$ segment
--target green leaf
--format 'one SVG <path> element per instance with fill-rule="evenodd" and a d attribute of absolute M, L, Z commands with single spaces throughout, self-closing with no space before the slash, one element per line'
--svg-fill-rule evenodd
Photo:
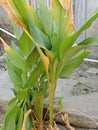
<path fill-rule="evenodd" d="M 66 77 L 71 73 L 77 68 L 78 68 L 79 65 L 83 62 L 84 58 L 88 56 L 90 53 L 90 51 L 83 51 L 80 55 L 76 56 L 77 57 L 73 59 L 68 62 L 67 65 L 66 64 L 62 71 L 60 75 L 60 78 L 62 78 Z"/>
<path fill-rule="evenodd" d="M 67 65 L 67 64 L 74 56 L 83 51 L 86 46 L 85 45 L 81 45 L 79 46 L 75 46 L 68 49 L 64 54 L 62 58 L 59 62 L 57 70 L 57 74 L 59 75 L 59 72 L 60 74 L 65 65 Z"/>
<path fill-rule="evenodd" d="M 98 10 L 97 10 L 92 17 L 88 20 L 87 21 L 77 32 L 67 38 L 65 38 L 62 42 L 60 46 L 60 55 L 59 53 L 61 59 L 62 57 L 68 48 L 70 48 L 75 42 L 82 32 L 91 26 L 94 21 L 98 18 Z"/>
<path fill-rule="evenodd" d="M 23 32 L 19 40 L 19 45 L 21 53 L 27 58 L 28 56 L 31 52 L 34 47 L 34 45 L 31 40 L 27 35 L 25 32 Z"/>
<path fill-rule="evenodd" d="M 23 108 L 21 108 L 19 115 L 19 117 L 16 130 L 21 130 L 22 128 L 23 123 L 24 113 Z"/>
<path fill-rule="evenodd" d="M 48 37 L 46 37 L 48 36 L 44 34 L 40 29 L 36 27 L 32 21 L 30 19 L 30 33 L 35 42 L 42 48 L 45 49 L 51 49 L 51 45 Z"/>
<path fill-rule="evenodd" d="M 60 42 L 59 38 L 57 34 L 53 33 L 53 35 L 51 37 L 52 50 L 54 52 L 58 55 L 59 48 L 60 44 Z"/>
<path fill-rule="evenodd" d="M 86 45 L 87 46 L 98 45 L 98 37 L 93 37 L 86 39 L 79 43 L 78 45 Z"/>
<path fill-rule="evenodd" d="M 38 79 L 40 76 L 44 71 L 45 70 L 43 66 L 42 61 L 39 61 L 39 62 L 31 73 L 26 83 L 26 86 L 31 87 L 38 81 Z"/>
<path fill-rule="evenodd" d="M 59 38 L 61 42 L 67 37 L 71 35 L 72 33 L 73 35 L 74 30 L 72 20 L 72 11 L 70 5 L 72 4 L 66 5 L 65 5 L 63 4 L 66 4 L 63 0 L 64 3 L 62 4 L 65 6 L 67 9 L 63 8 L 63 7 L 60 1 L 58 0 L 53 0 L 51 1 L 50 12 L 57 27 L 58 31 Z M 70 10 L 67 10 L 68 8 Z"/>
<path fill-rule="evenodd" d="M 7 61 L 7 67 L 9 75 L 10 78 L 15 85 L 20 86 L 22 83 L 21 74 L 21 70 L 15 66 L 8 60 Z"/>
<path fill-rule="evenodd" d="M 37 11 L 34 11 L 34 10 L 31 5 L 28 4 L 27 7 L 31 16 L 31 18 L 34 24 L 35 25 L 44 33 L 45 33 L 45 29 L 37 13 Z"/>
<path fill-rule="evenodd" d="M 64 39 L 60 45 L 59 50 L 59 57 L 61 60 L 64 54 L 64 52 L 65 54 L 67 50 L 71 47 L 73 47 L 71 46 L 75 43 L 76 37 L 74 34 L 70 36 L 69 37 Z"/>
<path fill-rule="evenodd" d="M 24 58 L 19 49 L 19 46 L 15 43 L 12 41 L 11 42 L 11 47 L 20 57 Z"/>
<path fill-rule="evenodd" d="M 9 106 L 5 116 L 4 122 L 2 128 L 2 130 L 10 130 L 8 129 L 13 130 L 21 130 L 21 127 L 23 123 L 24 112 L 23 108 L 24 109 L 23 101 L 21 102 L 18 101 L 17 98 L 14 98 L 9 102 Z"/>
<path fill-rule="evenodd" d="M 46 30 L 46 31 L 49 35 L 50 37 L 52 34 L 52 33 L 56 32 L 56 27 L 53 22 L 52 18 L 49 12 L 47 7 L 46 6 L 42 1 L 43 0 L 39 0 L 39 12 L 41 19 L 42 22 Z"/>
<path fill-rule="evenodd" d="M 36 48 L 35 47 L 29 55 L 27 59 L 26 60 L 26 66 L 31 70 L 35 67 L 37 62 L 39 61 L 40 57 L 40 56 Z"/>
<path fill-rule="evenodd" d="M 41 96 L 44 96 L 43 90 L 42 89 L 38 91 L 39 90 L 36 90 L 32 91 L 33 103 L 39 100 Z"/>
<path fill-rule="evenodd" d="M 35 96 L 34 106 L 38 120 L 39 120 L 39 124 L 42 124 L 43 122 L 43 111 L 44 107 L 43 109 L 44 105 L 44 95 L 43 90 L 41 91 L 42 90 L 38 91 L 35 92 L 37 92 Z M 34 94 L 35 94 L 35 93 L 34 92 Z M 38 97 L 40 98 L 37 98 Z M 37 100 L 36 101 L 36 99 L 37 99 Z"/>
<path fill-rule="evenodd" d="M 24 23 L 26 24 L 24 25 L 27 25 L 28 28 L 29 22 L 29 15 L 27 10 L 26 1 L 27 0 L 22 0 L 19 2 L 16 0 L 8 0 L 8 1 L 18 16 L 22 21 Z"/>
<path fill-rule="evenodd" d="M 20 35 L 19 31 L 15 23 L 11 20 L 10 19 L 10 24 L 14 33 L 14 34 L 16 37 L 18 41 L 20 37 Z"/>
<path fill-rule="evenodd" d="M 8 107 L 9 105 L 7 112 L 8 112 L 14 108 L 17 103 L 17 98 L 15 97 L 16 98 L 12 98 L 9 102 Z"/>
<path fill-rule="evenodd" d="M 54 60 L 51 65 L 50 68 L 51 71 L 50 71 L 51 77 L 50 77 L 52 81 L 54 81 L 55 82 L 56 79 L 58 79 L 59 73 L 58 71 L 61 68 L 61 65 L 60 68 L 58 69 L 58 67 L 60 63 L 59 63 L 58 57 L 55 57 Z M 58 70 L 57 70 L 58 69 Z"/>
<path fill-rule="evenodd" d="M 87 21 L 75 34 L 77 39 L 81 33 L 91 26 L 94 21 L 98 18 L 98 8 L 95 13 L 94 11 L 94 13 L 90 19 L 88 20 Z"/>
<path fill-rule="evenodd" d="M 87 46 L 83 45 L 79 45 L 81 46 L 75 46 L 68 49 L 63 56 L 62 61 L 62 67 L 66 65 L 69 60 L 71 59 L 77 54 L 82 51 L 83 51 L 83 49 Z"/>
<path fill-rule="evenodd" d="M 20 100 L 25 100 L 26 99 L 27 101 L 29 94 L 29 90 L 27 89 L 22 89 L 18 91 L 17 94 L 17 99 Z"/>
<path fill-rule="evenodd" d="M 14 12 L 17 16 L 17 20 L 19 20 L 22 27 L 25 31 L 27 33 L 31 35 L 33 39 L 36 43 L 37 44 L 41 47 L 45 49 L 47 48 L 50 49 L 51 47 L 50 41 L 49 40 L 47 36 L 36 26 L 34 24 L 32 20 L 32 15 L 31 17 L 27 6 L 26 2 L 27 1 L 21 0 L 20 4 L 18 1 L 14 0 L 9 0 L 10 5 L 11 5 L 15 12 Z"/>
<path fill-rule="evenodd" d="M 9 111 L 8 112 L 5 117 L 4 122 L 2 128 L 2 130 L 16 130 L 16 127 L 17 123 L 16 125 L 17 121 L 18 111 L 20 110 L 17 104 L 15 107 L 14 107 Z"/>
<path fill-rule="evenodd" d="M 11 48 L 10 48 L 6 50 L 7 57 L 10 61 L 10 62 L 16 66 L 16 67 L 25 71 L 27 69 L 26 66 L 25 62 L 22 57 L 18 54 Z"/>

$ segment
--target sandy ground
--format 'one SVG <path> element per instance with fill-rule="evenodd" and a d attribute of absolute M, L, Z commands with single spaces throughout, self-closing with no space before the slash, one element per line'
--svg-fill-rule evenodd
<path fill-rule="evenodd" d="M 68 79 L 59 79 L 58 82 L 57 86 L 56 93 L 55 97 L 57 98 L 58 96 L 58 101 L 61 101 L 62 99 L 62 103 L 64 104 L 64 109 L 68 111 L 74 111 L 72 112 L 78 111 L 82 112 L 82 114 L 84 113 L 89 116 L 98 119 L 98 64 L 85 62 L 85 63 L 82 64 L 75 72 L 70 75 Z M 12 91 L 11 89 L 13 85 L 10 80 L 7 72 L 6 67 L 4 62 L 5 56 L 1 56 L 0 59 L 0 100 L 6 100 L 8 101 L 14 96 Z M 0 116 L 1 119 L 0 120 L 2 120 L 2 117 Z M 57 100 L 56 103 L 57 105 Z"/>

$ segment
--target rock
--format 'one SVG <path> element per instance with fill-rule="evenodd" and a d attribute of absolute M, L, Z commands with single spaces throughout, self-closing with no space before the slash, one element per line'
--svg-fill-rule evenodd
<path fill-rule="evenodd" d="M 87 129 L 85 128 L 90 129 L 97 129 L 98 127 L 98 119 L 91 118 L 85 115 L 74 113 L 68 112 L 69 121 L 71 125 L 72 126 L 77 127 L 84 128 Z M 55 116 L 55 121 L 59 123 L 64 124 L 63 119 L 62 121 L 62 117 L 65 113 L 66 112 L 62 112 L 58 114 Z"/>

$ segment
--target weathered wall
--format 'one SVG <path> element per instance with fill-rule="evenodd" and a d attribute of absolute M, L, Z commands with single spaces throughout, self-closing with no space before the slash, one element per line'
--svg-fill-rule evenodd
<path fill-rule="evenodd" d="M 98 0 L 87 0 L 86 8 L 87 6 L 86 13 L 86 18 L 88 18 L 92 15 L 90 14 L 94 14 L 93 13 L 98 7 Z M 87 37 L 92 36 L 96 36 L 94 35 L 98 36 L 98 19 L 97 19 L 90 28 L 86 31 L 86 35 Z"/>
<path fill-rule="evenodd" d="M 85 17 L 86 11 L 86 0 L 73 0 L 74 6 L 73 4 L 74 10 L 74 17 L 75 25 L 75 29 L 76 31 L 84 24 L 86 20 L 86 15 Z M 84 39 L 85 37 L 85 32 L 83 32 L 77 41 L 78 42 Z"/>

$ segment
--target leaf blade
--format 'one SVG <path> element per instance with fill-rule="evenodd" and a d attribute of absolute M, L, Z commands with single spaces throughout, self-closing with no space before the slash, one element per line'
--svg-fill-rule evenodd
<path fill-rule="evenodd" d="M 62 2 L 63 1 L 56 0 L 52 0 L 51 3 L 50 8 L 50 12 L 57 27 L 59 35 L 59 38 L 61 42 L 67 37 L 71 35 L 72 33 L 73 35 L 74 29 L 72 19 L 72 14 L 71 3 L 70 3 L 71 1 L 69 2 L 70 4 L 68 4 L 67 5 L 66 0 Z M 67 8 L 67 9 L 64 8 L 65 4 Z"/>
<path fill-rule="evenodd" d="M 68 77 L 66 76 L 68 75 L 74 71 L 83 61 L 85 57 L 89 55 L 91 53 L 89 51 L 85 51 L 83 52 L 79 55 L 79 56 L 75 58 L 71 61 L 67 63 L 67 64 L 63 69 L 60 75 L 60 78 Z"/>

